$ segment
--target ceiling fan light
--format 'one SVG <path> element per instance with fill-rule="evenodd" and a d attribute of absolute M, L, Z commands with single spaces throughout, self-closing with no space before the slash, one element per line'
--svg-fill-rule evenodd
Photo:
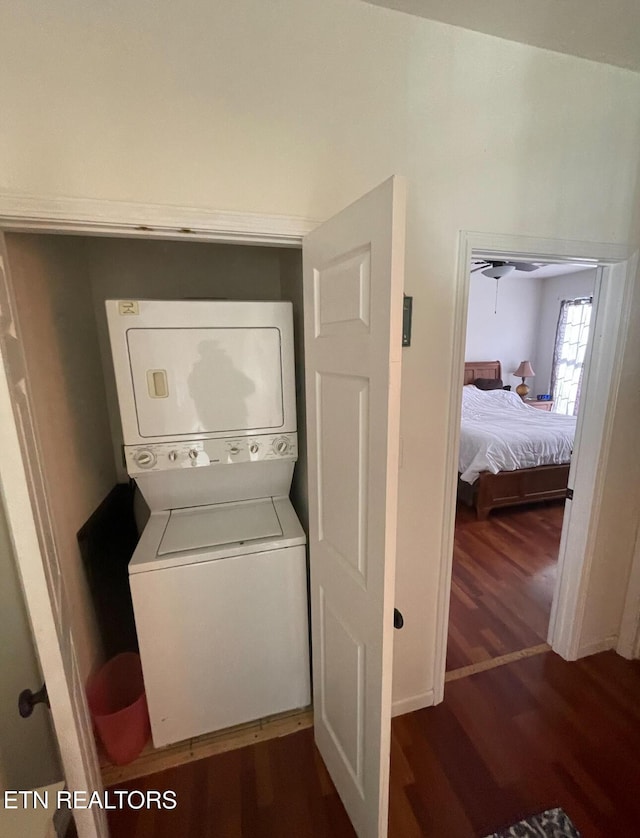
<path fill-rule="evenodd" d="M 498 265 L 496 266 L 492 266 L 486 269 L 481 272 L 482 274 L 491 278 L 498 279 L 503 277 L 515 271 L 515 265 Z"/>
<path fill-rule="evenodd" d="M 512 264 L 516 270 L 523 272 L 532 272 L 538 270 L 540 265 L 527 262 L 513 262 L 509 264 Z"/>

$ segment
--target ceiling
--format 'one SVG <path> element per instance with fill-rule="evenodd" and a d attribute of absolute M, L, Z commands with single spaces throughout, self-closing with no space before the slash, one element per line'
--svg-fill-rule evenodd
<path fill-rule="evenodd" d="M 629 69 L 640 72 L 640 0 L 365 0 L 370 3 L 502 38 Z"/>

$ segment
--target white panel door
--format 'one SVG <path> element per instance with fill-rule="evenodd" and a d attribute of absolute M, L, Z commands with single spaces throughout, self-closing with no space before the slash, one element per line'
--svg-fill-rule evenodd
<path fill-rule="evenodd" d="M 405 180 L 393 177 L 308 235 L 303 242 L 306 382 L 309 464 L 309 495 L 312 637 L 315 740 L 360 838 L 380 838 L 387 835 L 398 454 L 404 244 Z"/>
<path fill-rule="evenodd" d="M 70 626 L 69 606 L 65 594 L 49 517 L 45 481 L 39 465 L 37 437 L 33 426 L 28 387 L 20 338 L 15 321 L 3 239 L 0 235 L 0 345 L 3 363 L 0 373 L 0 443 L 3 453 L 0 463 L 0 480 L 8 523 L 42 670 L 46 683 L 67 786 L 72 790 L 89 791 L 102 790 L 100 771 L 84 690 L 79 674 Z M 101 838 L 109 834 L 103 810 L 92 808 L 73 810 L 79 838 Z"/>

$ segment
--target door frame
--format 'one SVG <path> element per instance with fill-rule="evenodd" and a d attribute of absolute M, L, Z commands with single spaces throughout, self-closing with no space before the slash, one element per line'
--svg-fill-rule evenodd
<path fill-rule="evenodd" d="M 599 268 L 596 280 L 594 334 L 600 332 L 596 363 L 590 363 L 582 393 L 583 410 L 579 414 L 577 430 L 578 450 L 572 465 L 572 475 L 578 488 L 570 515 L 584 527 L 583 543 L 575 546 L 567 540 L 568 516 L 565 512 L 559 559 L 559 572 L 547 639 L 553 650 L 568 660 L 616 646 L 616 638 L 608 638 L 596 648 L 581 647 L 581 634 L 590 572 L 594 553 L 596 528 L 601 504 L 604 472 L 610 445 L 616 394 L 621 374 L 622 352 L 627 333 L 637 257 L 628 246 L 503 234 L 460 231 L 458 242 L 454 311 L 453 354 L 450 375 L 452 386 L 448 410 L 449 417 L 446 450 L 445 503 L 442 522 L 442 556 L 440 566 L 436 623 L 436 652 L 434 664 L 434 702 L 443 701 L 444 693 L 454 539 L 460 422 L 471 260 L 479 257 L 493 259 L 529 259 L 551 263 L 571 262 L 582 263 L 588 268 Z"/>
<path fill-rule="evenodd" d="M 59 569 L 44 477 L 38 458 L 39 448 L 28 391 L 28 371 L 24 368 L 19 333 L 16 327 L 10 271 L 4 246 L 4 236 L 0 233 L 0 284 L 3 324 L 2 369 L 0 373 L 0 443 L 3 453 L 0 463 L 0 485 L 15 562 L 31 626 L 35 648 L 46 687 L 65 780 L 71 790 L 84 790 L 87 786 L 101 792 L 100 769 L 87 705 L 84 699 L 84 686 L 79 677 L 73 637 L 68 629 L 70 609 L 63 580 Z M 104 838 L 108 835 L 104 810 L 86 808 L 78 810 L 75 820 L 81 838 Z M 19 410 L 19 395 L 25 397 Z"/>
<path fill-rule="evenodd" d="M 616 651 L 622 656 L 628 659 L 635 659 L 640 658 L 640 525 L 637 530 L 634 554 L 625 601 Z"/>
<path fill-rule="evenodd" d="M 91 236 L 132 237 L 136 238 L 265 245 L 299 248 L 305 235 L 320 224 L 319 220 L 303 217 L 212 210 L 207 208 L 63 197 L 21 196 L 0 192 L 0 231 L 5 232 L 73 234 Z"/>
<path fill-rule="evenodd" d="M 66 234 L 209 242 L 301 248 L 303 237 L 320 223 L 310 219 L 283 216 L 211 211 L 203 209 L 80 199 L 24 197 L 0 193 L 0 236 L 6 233 Z M 37 471 L 37 453 L 24 446 L 14 421 L 2 422 L 0 437 L 3 441 L 3 456 L 0 462 L 0 477 L 9 531 L 19 572 L 26 566 L 30 577 L 25 588 L 25 599 L 28 610 L 37 609 L 34 638 L 44 675 L 52 695 L 57 692 L 53 687 L 64 671 L 50 640 L 57 635 L 48 609 L 40 613 L 49 596 L 40 544 L 53 538 L 52 522 L 40 518 L 32 507 L 31 496 L 34 489 L 33 470 Z M 100 776 L 100 768 L 93 742 L 91 723 L 75 706 L 53 702 L 51 709 L 57 741 L 76 740 L 79 732 L 86 746 L 81 748 L 83 769 L 76 764 L 78 748 L 60 749 L 65 778 L 75 789 L 74 777 Z M 80 838 L 97 835 L 105 838 L 109 834 L 105 818 L 98 824 L 90 823 L 89 817 L 75 820 Z M 6 376 L 0 376 L 0 406 L 7 417 L 13 416 Z M 71 654 L 77 667 L 71 641 Z M 64 589 L 64 579 L 57 581 Z"/>

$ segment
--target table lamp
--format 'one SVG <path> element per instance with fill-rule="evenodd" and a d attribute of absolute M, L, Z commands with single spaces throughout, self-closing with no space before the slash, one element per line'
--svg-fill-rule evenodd
<path fill-rule="evenodd" d="M 528 394 L 530 388 L 525 382 L 525 378 L 532 377 L 536 375 L 529 361 L 526 361 L 522 361 L 518 367 L 513 373 L 514 376 L 521 377 L 522 381 L 523 382 L 516 387 L 516 393 L 524 400 Z"/>

